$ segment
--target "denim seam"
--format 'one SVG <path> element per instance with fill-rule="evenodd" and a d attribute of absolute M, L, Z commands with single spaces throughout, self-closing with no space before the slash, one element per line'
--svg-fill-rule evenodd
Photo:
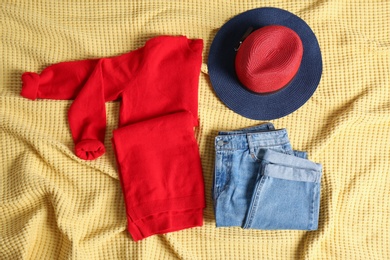
<path fill-rule="evenodd" d="M 214 168 L 215 173 L 214 180 L 214 197 L 216 201 L 219 196 L 220 192 L 219 182 L 220 180 L 221 169 L 218 169 L 221 167 L 217 167 L 217 163 Z M 216 155 L 216 159 L 218 157 L 217 153 Z M 219 159 L 222 160 L 222 159 L 223 158 Z M 221 157 L 223 156 L 222 154 Z"/>
<path fill-rule="evenodd" d="M 215 149 L 218 151 L 237 151 L 241 150 L 242 149 L 236 148 L 225 148 L 223 149 Z M 241 148 L 243 149 L 242 150 L 245 150 L 245 148 Z"/>
<path fill-rule="evenodd" d="M 255 162 L 260 162 L 263 160 L 259 158 L 255 155 L 254 149 L 259 148 L 259 149 L 263 149 L 267 150 L 269 149 L 273 150 L 271 148 L 279 146 L 283 146 L 290 143 L 288 141 L 286 142 L 281 144 L 269 146 L 262 147 L 256 146 L 253 147 L 249 146 L 249 152 L 252 158 Z M 283 149 L 282 153 L 286 154 L 290 154 L 288 152 L 290 151 Z"/>
<path fill-rule="evenodd" d="M 309 225 L 308 229 L 311 230 L 313 230 L 314 218 L 314 211 L 315 195 L 315 188 L 316 184 L 310 186 L 313 186 L 312 191 L 312 202 L 310 206 L 311 206 L 310 209 L 310 214 Z"/>
<path fill-rule="evenodd" d="M 226 155 L 223 154 L 221 160 L 223 161 L 225 155 L 227 160 L 226 168 L 221 171 L 219 171 L 218 177 L 220 181 L 220 178 L 221 172 L 225 172 L 226 176 L 225 182 L 224 183 L 220 185 L 216 185 L 217 190 L 218 194 L 215 197 L 216 201 L 220 196 L 228 187 L 228 183 L 230 182 L 231 177 L 232 159 L 233 155 L 234 154 L 230 153 Z M 216 184 L 219 184 L 220 182 L 219 183 L 216 179 Z M 222 165 L 224 164 L 222 162 Z"/>
<path fill-rule="evenodd" d="M 239 135 L 237 136 L 254 135 L 260 134 L 262 135 L 266 135 L 273 136 L 267 139 L 273 139 L 275 135 L 285 135 L 287 138 L 287 130 L 283 128 L 284 129 L 274 129 L 269 131 L 265 131 L 268 129 L 260 129 L 260 131 L 258 132 L 252 132 L 252 130 L 246 131 L 239 131 L 241 130 L 233 131 L 218 131 L 218 133 L 216 137 L 225 136 L 234 136 Z"/>
<path fill-rule="evenodd" d="M 249 145 L 244 146 L 240 146 L 229 148 L 217 148 L 214 150 L 219 151 L 238 151 L 243 150 L 243 151 L 249 148 L 250 151 L 251 147 L 253 149 L 257 148 L 260 149 L 269 149 L 275 147 L 282 146 L 291 143 L 288 141 L 285 142 L 276 144 L 268 145 L 257 145 L 253 146 L 248 144 Z"/>
<path fill-rule="evenodd" d="M 316 183 L 321 183 L 322 171 L 319 171 L 317 176 Z"/>
<path fill-rule="evenodd" d="M 265 149 L 269 149 L 274 147 L 281 146 L 288 144 L 290 144 L 289 140 L 286 140 L 286 141 L 274 144 L 269 144 L 265 145 L 261 144 L 256 144 L 259 142 L 251 142 L 250 145 L 248 141 L 248 146 L 254 149 L 255 148 Z"/>
<path fill-rule="evenodd" d="M 211 189 L 214 203 L 214 207 L 215 209 L 216 199 L 216 191 L 217 175 L 216 177 L 217 173 L 217 165 L 218 164 L 214 163 L 214 167 L 213 182 Z M 217 158 L 217 154 L 215 154 L 215 158 Z"/>
<path fill-rule="evenodd" d="M 258 131 L 275 130 L 274 126 L 272 123 L 268 122 L 269 123 L 260 124 L 262 125 L 247 128 L 236 130 L 228 131 L 223 131 L 223 130 L 218 132 L 218 135 L 227 135 L 244 134 L 254 131 Z"/>
<path fill-rule="evenodd" d="M 259 207 L 258 203 L 261 191 L 264 184 L 266 180 L 267 176 L 264 176 L 262 173 L 258 173 L 261 175 L 259 183 L 256 186 L 254 192 L 255 196 L 251 201 L 248 212 L 247 220 L 243 228 L 250 228 L 251 224 L 252 226 L 253 219 L 255 215 L 255 211 L 257 211 L 258 205 Z M 262 165 L 261 172 L 264 170 L 264 169 Z"/>
<path fill-rule="evenodd" d="M 309 183 L 318 184 L 318 182 L 314 181 L 309 181 L 303 180 L 305 181 L 300 180 L 296 180 L 284 178 L 273 176 L 267 175 L 267 177 L 269 177 L 273 179 L 283 180 L 286 181 L 296 182 Z"/>

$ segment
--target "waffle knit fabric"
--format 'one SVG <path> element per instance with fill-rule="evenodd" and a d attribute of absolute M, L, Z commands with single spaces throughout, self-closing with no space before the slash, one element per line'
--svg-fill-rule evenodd
<path fill-rule="evenodd" d="M 383 1 L 261 1 L 122 1 L 116 2 L 34 1 L 5 1 L 1 4 L 1 15 L 0 140 L 0 259 L 390 259 L 390 133 L 390 42 L 389 35 L 390 3 Z M 33 102 L 20 97 L 21 84 L 20 77 L 24 71 L 41 71 L 49 65 L 64 61 L 81 60 L 120 55 L 144 45 L 146 40 L 159 35 L 185 35 L 189 38 L 200 38 L 204 40 L 203 62 L 199 85 L 199 125 L 196 137 L 199 145 L 205 181 L 206 203 L 204 226 L 150 237 L 135 244 L 126 230 L 126 213 L 113 149 L 110 144 L 111 133 L 118 126 L 119 102 L 106 103 L 107 127 L 105 142 L 106 153 L 95 161 L 83 161 L 74 154 L 72 137 L 67 121 L 67 113 L 72 101 L 55 101 L 41 100 Z M 214 94 L 208 78 L 206 62 L 211 41 L 221 25 L 235 15 L 249 9 L 270 6 L 285 9 L 299 16 L 309 24 L 318 38 L 323 58 L 323 74 L 317 90 L 307 103 L 294 113 L 272 122 L 276 127 L 287 128 L 294 149 L 307 151 L 311 160 L 320 162 L 323 166 L 319 229 L 312 232 L 243 230 L 239 228 L 216 229 L 211 197 L 214 157 L 213 140 L 219 130 L 230 130 L 256 125 L 262 122 L 244 118 L 227 109 Z"/>

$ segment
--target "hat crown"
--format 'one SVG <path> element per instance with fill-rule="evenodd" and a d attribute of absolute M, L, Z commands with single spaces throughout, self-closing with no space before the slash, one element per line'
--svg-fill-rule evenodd
<path fill-rule="evenodd" d="M 237 76 L 241 83 L 248 89 L 259 94 L 263 94 L 277 91 L 286 86 L 294 77 L 297 73 L 301 63 L 303 52 L 303 47 L 301 39 L 296 32 L 287 27 L 279 25 L 269 25 L 256 30 L 249 35 L 243 42 L 237 52 L 235 60 L 235 68 Z"/>

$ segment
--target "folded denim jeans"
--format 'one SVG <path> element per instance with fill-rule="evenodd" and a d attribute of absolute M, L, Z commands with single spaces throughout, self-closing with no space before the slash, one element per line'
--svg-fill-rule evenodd
<path fill-rule="evenodd" d="M 275 130 L 272 124 L 268 123 L 257 126 L 229 132 L 220 132 L 215 139 L 215 145 L 216 153 L 213 192 L 214 207 L 217 227 L 224 227 L 237 226 L 247 229 L 279 229 L 316 230 L 318 226 L 320 195 L 320 185 L 322 170 L 321 165 L 308 160 L 305 152 L 292 150 L 287 134 L 285 129 Z"/>

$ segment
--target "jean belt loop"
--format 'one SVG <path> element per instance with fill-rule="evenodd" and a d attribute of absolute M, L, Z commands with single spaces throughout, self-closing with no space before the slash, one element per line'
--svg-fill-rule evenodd
<path fill-rule="evenodd" d="M 267 123 L 268 130 L 275 130 L 274 125 L 270 122 Z"/>
<path fill-rule="evenodd" d="M 249 149 L 251 155 L 255 154 L 255 152 L 253 142 L 253 138 L 251 133 L 247 133 L 246 136 Z"/>

